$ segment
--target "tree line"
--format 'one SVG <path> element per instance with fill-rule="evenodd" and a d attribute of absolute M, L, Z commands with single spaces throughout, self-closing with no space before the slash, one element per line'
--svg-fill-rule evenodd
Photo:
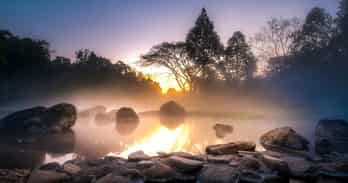
<path fill-rule="evenodd" d="M 56 96 L 71 95 L 82 90 L 87 91 L 108 91 L 109 95 L 125 92 L 129 95 L 146 95 L 160 94 L 160 86 L 142 73 L 137 72 L 128 65 L 121 61 L 112 63 L 109 59 L 96 55 L 96 53 L 87 49 L 83 49 L 76 51 L 74 60 L 60 56 L 51 59 L 51 53 L 49 45 L 46 41 L 27 38 L 21 38 L 12 34 L 8 31 L 4 30 L 0 32 L 0 102 L 13 101 L 31 98 L 48 98 Z"/>

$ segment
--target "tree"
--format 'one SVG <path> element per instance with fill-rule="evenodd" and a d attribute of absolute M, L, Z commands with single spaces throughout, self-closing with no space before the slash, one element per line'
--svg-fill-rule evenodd
<path fill-rule="evenodd" d="M 189 57 L 200 67 L 202 71 L 201 74 L 201 78 L 205 79 L 209 79 L 209 74 L 212 70 L 215 65 L 220 59 L 223 52 L 223 46 L 217 33 L 215 32 L 213 22 L 211 22 L 209 18 L 205 9 L 203 8 L 200 15 L 197 19 L 193 28 L 189 32 L 186 37 L 186 41 L 188 53 Z"/>
<path fill-rule="evenodd" d="M 340 42 L 341 47 L 340 49 L 344 48 L 343 49 L 343 50 L 345 53 L 345 55 L 348 55 L 348 0 L 342 0 L 340 1 L 339 10 L 337 14 L 338 33 L 338 42 Z"/>
<path fill-rule="evenodd" d="M 165 42 L 153 47 L 149 52 L 141 57 L 139 64 L 146 67 L 149 66 L 160 66 L 168 69 L 170 73 L 174 76 L 176 81 L 178 85 L 182 91 L 191 90 L 191 91 L 195 90 L 195 80 L 199 73 L 200 73 L 200 69 L 196 67 L 195 63 L 193 61 L 189 56 L 186 50 L 186 44 L 181 42 L 175 43 L 171 43 Z"/>
<path fill-rule="evenodd" d="M 251 51 L 250 47 L 247 43 L 245 37 L 243 33 L 238 31 L 234 33 L 232 37 L 228 40 L 227 46 L 225 50 L 225 60 L 223 63 L 223 71 L 224 77 L 227 81 L 236 80 L 250 80 L 253 76 L 253 75 L 256 70 L 256 59 Z"/>
<path fill-rule="evenodd" d="M 290 19 L 278 18 L 273 18 L 267 22 L 266 26 L 262 28 L 262 31 L 256 34 L 252 39 L 252 44 L 258 58 L 265 62 L 269 61 L 271 58 L 287 56 L 291 55 L 291 49 L 294 39 L 294 34 L 300 29 L 301 23 L 299 18 L 294 17 Z"/>
<path fill-rule="evenodd" d="M 294 51 L 304 54 L 315 55 L 323 48 L 326 48 L 329 44 L 331 40 L 333 31 L 333 22 L 332 18 L 323 8 L 314 7 L 308 14 L 303 25 L 301 30 L 296 33 L 294 43 Z"/>

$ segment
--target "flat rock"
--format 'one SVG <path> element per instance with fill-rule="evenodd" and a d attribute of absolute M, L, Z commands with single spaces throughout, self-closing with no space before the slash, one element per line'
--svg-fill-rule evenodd
<path fill-rule="evenodd" d="M 131 161 L 135 161 L 150 160 L 151 158 L 151 157 L 147 155 L 142 151 L 138 151 L 134 152 L 130 154 L 129 153 L 128 160 Z"/>
<path fill-rule="evenodd" d="M 255 151 L 256 144 L 252 142 L 245 142 L 239 141 L 241 142 L 234 142 L 226 144 L 221 144 L 208 146 L 206 149 L 206 153 L 209 154 L 219 155 L 232 154 L 237 154 L 239 150 L 240 151 Z"/>
<path fill-rule="evenodd" d="M 188 173 L 196 171 L 201 169 L 202 168 L 204 163 L 200 161 L 189 159 L 177 156 L 170 156 L 170 157 L 163 160 L 163 163 L 175 169 L 180 172 L 184 173 Z"/>
<path fill-rule="evenodd" d="M 162 182 L 171 181 L 175 180 L 176 176 L 176 173 L 174 169 L 164 164 L 160 163 L 156 163 L 151 167 L 147 169 L 144 170 L 143 173 L 145 177 L 146 182 L 147 181 Z"/>
<path fill-rule="evenodd" d="M 70 163 L 67 163 L 63 165 L 63 169 L 66 173 L 73 174 L 71 175 L 79 173 L 81 170 L 82 169 L 78 166 L 74 164 Z"/>

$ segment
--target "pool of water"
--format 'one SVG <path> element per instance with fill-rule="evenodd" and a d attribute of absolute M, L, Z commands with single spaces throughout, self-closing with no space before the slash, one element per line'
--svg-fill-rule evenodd
<path fill-rule="evenodd" d="M 316 121 L 312 120 L 286 120 L 266 118 L 248 119 L 237 119 L 205 116 L 203 117 L 188 117 L 184 120 L 167 122 L 161 121 L 159 117 L 155 115 L 140 116 L 140 122 L 130 122 L 125 124 L 119 123 L 113 120 L 107 121 L 97 121 L 92 118 L 80 117 L 71 131 L 60 134 L 56 134 L 41 136 L 24 136 L 20 134 L 1 134 L 0 141 L 0 168 L 33 168 L 49 162 L 63 162 L 79 155 L 91 158 L 96 158 L 111 155 L 126 157 L 132 152 L 141 150 L 150 155 L 154 155 L 158 152 L 162 152 L 183 151 L 195 154 L 203 153 L 206 146 L 213 144 L 225 143 L 235 141 L 252 141 L 257 143 L 257 149 L 262 151 L 262 146 L 259 145 L 259 137 L 266 132 L 277 127 L 286 126 L 294 127 L 293 128 L 312 142 L 313 138 Z M 233 132 L 222 138 L 216 136 L 216 133 L 213 127 L 216 123 L 227 124 L 233 126 Z"/>

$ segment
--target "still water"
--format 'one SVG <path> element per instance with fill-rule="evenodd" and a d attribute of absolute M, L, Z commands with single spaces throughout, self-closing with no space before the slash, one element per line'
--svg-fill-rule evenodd
<path fill-rule="evenodd" d="M 79 155 L 91 158 L 95 158 L 102 157 L 106 155 L 115 155 L 125 157 L 130 153 L 138 150 L 142 150 L 147 154 L 154 155 L 158 152 L 162 152 L 183 151 L 195 154 L 203 153 L 206 146 L 213 144 L 225 143 L 238 140 L 247 141 L 253 141 L 257 143 L 257 150 L 263 150 L 259 143 L 259 137 L 264 133 L 274 128 L 284 126 L 290 126 L 313 142 L 314 132 L 316 121 L 312 120 L 279 120 L 264 118 L 247 119 L 210 117 L 209 116 L 199 117 L 188 117 L 183 121 L 161 122 L 159 117 L 155 115 L 147 116 L 140 116 L 140 121 L 131 123 L 124 124 L 118 123 L 114 120 L 106 121 L 97 121 L 93 118 L 79 117 L 75 125 L 71 131 L 61 134 L 56 134 L 41 136 L 24 136 L 21 134 L 1 134 L 0 141 L 0 168 L 34 168 L 44 163 L 53 162 L 57 162 L 62 163 Z M 233 125 L 233 132 L 222 138 L 217 137 L 213 126 L 217 123 Z"/>

